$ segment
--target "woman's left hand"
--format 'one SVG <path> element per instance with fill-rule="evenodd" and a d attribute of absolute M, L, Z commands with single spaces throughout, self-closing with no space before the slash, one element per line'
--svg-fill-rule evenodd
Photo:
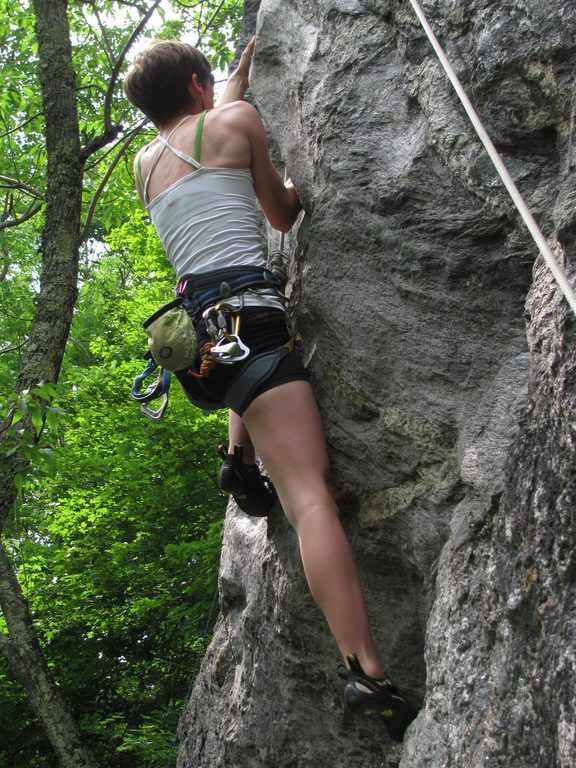
<path fill-rule="evenodd" d="M 246 81 L 246 89 L 248 86 L 249 72 L 252 61 L 255 44 L 255 37 L 253 36 L 245 48 L 241 55 L 238 67 L 233 74 L 238 76 Z"/>
<path fill-rule="evenodd" d="M 219 106 L 235 101 L 243 99 L 249 86 L 249 75 L 255 44 L 255 37 L 252 37 L 242 53 L 240 59 L 238 66 L 228 80 L 224 91 L 218 102 Z"/>

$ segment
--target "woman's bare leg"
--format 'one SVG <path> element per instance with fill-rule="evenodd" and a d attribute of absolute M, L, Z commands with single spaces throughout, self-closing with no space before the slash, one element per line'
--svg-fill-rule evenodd
<path fill-rule="evenodd" d="M 368 621 L 364 600 L 352 551 L 341 525 L 335 503 L 327 484 L 328 460 L 322 424 L 311 387 L 307 381 L 294 381 L 265 392 L 253 401 L 243 415 L 245 425 L 275 487 L 286 515 L 298 535 L 304 571 L 312 594 L 325 616 L 342 655 L 356 654 L 366 673 L 376 678 L 382 674 Z"/>
<path fill-rule="evenodd" d="M 241 416 L 230 410 L 229 413 L 229 426 L 228 430 L 229 434 L 228 453 L 233 453 L 234 446 L 241 445 L 244 447 L 243 454 L 243 460 L 245 464 L 251 464 L 255 463 L 255 450 L 250 436 Z"/>

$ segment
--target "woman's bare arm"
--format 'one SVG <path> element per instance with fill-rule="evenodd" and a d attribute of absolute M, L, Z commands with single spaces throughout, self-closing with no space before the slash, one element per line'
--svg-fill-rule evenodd
<path fill-rule="evenodd" d="M 255 44 L 255 36 L 248 43 L 241 56 L 239 64 L 228 80 L 224 91 L 218 102 L 218 106 L 240 100 L 243 100 L 249 85 L 249 72 Z"/>
<path fill-rule="evenodd" d="M 244 102 L 237 102 L 238 119 L 250 143 L 251 151 L 251 170 L 255 192 L 267 218 L 272 226 L 279 231 L 286 232 L 292 227 L 302 207 L 296 190 L 290 181 L 285 184 L 272 162 L 269 152 L 266 132 L 259 114 L 252 106 Z"/>

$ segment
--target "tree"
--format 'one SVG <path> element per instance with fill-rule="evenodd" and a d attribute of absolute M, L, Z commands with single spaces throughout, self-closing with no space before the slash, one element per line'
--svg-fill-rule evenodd
<path fill-rule="evenodd" d="M 164 421 L 150 424 L 127 397 L 141 345 L 139 325 L 129 320 L 131 311 L 139 317 L 150 315 L 170 289 L 167 264 L 155 236 L 138 215 L 110 234 L 112 252 L 92 269 L 92 280 L 81 288 L 62 380 L 75 383 L 58 400 L 67 416 L 59 426 L 58 474 L 28 485 L 17 505 L 17 520 L 6 528 L 14 560 L 18 563 L 39 639 L 49 663 L 58 671 L 59 686 L 82 719 L 82 725 L 107 766 L 164 765 L 191 672 L 205 646 L 204 635 L 216 583 L 225 498 L 217 487 L 218 459 L 214 447 L 225 431 L 224 415 L 192 410 L 176 387 Z M 34 733 L 33 724 L 24 715 L 20 731 L 0 716 L 0 743 L 7 744 L 7 737 L 14 737 L 18 755 L 11 757 L 10 767 L 29 766 L 32 756 L 21 748 L 24 733 Z"/>
<path fill-rule="evenodd" d="M 68 2 L 64 0 L 35 0 L 31 8 L 11 0 L 2 1 L 2 39 L 7 56 L 6 85 L 1 111 L 6 150 L 0 180 L 5 190 L 1 225 L 3 263 L 0 272 L 4 318 L 11 335 L 1 350 L 0 382 L 15 393 L 5 399 L 5 419 L 0 429 L 0 450 L 4 456 L 0 470 L 0 528 L 9 521 L 13 538 L 18 539 L 17 523 L 9 517 L 19 490 L 33 479 L 48 440 L 55 439 L 58 413 L 53 401 L 76 304 L 81 248 L 89 255 L 79 275 L 89 284 L 101 250 L 87 245 L 100 239 L 127 214 L 118 201 L 128 200 L 125 183 L 116 181 L 128 168 L 126 150 L 142 127 L 121 98 L 117 84 L 128 51 L 160 6 L 159 0 L 147 5 L 130 2 Z M 97 765 L 97 760 L 85 744 L 52 674 L 45 663 L 27 604 L 5 548 L 0 546 L 0 602 L 9 632 L 0 633 L 0 648 L 46 730 L 61 765 Z M 173 5 L 191 15 L 200 39 L 207 39 L 212 24 L 231 18 L 232 29 L 239 19 L 239 2 L 202 2 Z M 213 32 L 211 41 L 218 64 L 228 56 L 223 28 Z M 176 16 L 166 19 L 166 34 L 178 34 L 185 23 Z M 121 22 L 112 26 L 109 19 L 120 11 Z M 163 9 L 173 10 L 172 3 L 163 3 Z"/>

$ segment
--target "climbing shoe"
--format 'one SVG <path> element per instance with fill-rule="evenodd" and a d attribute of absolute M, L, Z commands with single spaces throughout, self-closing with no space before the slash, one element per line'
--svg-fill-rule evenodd
<path fill-rule="evenodd" d="M 349 655 L 347 659 L 349 666 L 349 670 L 340 676 L 348 680 L 344 692 L 344 700 L 345 710 L 355 714 L 371 716 L 381 718 L 390 736 L 394 741 L 402 742 L 408 725 L 415 719 L 418 711 L 416 707 L 411 704 L 403 693 L 388 678 L 376 679 L 366 675 L 355 655 Z"/>
<path fill-rule="evenodd" d="M 262 475 L 257 465 L 248 465 L 243 462 L 243 446 L 234 446 L 234 454 L 228 454 L 226 446 L 220 446 L 219 451 L 224 461 L 220 471 L 219 485 L 222 490 L 232 495 L 238 507 L 248 515 L 259 517 L 267 516 L 275 502 L 276 496 L 272 485 L 267 477 Z"/>

